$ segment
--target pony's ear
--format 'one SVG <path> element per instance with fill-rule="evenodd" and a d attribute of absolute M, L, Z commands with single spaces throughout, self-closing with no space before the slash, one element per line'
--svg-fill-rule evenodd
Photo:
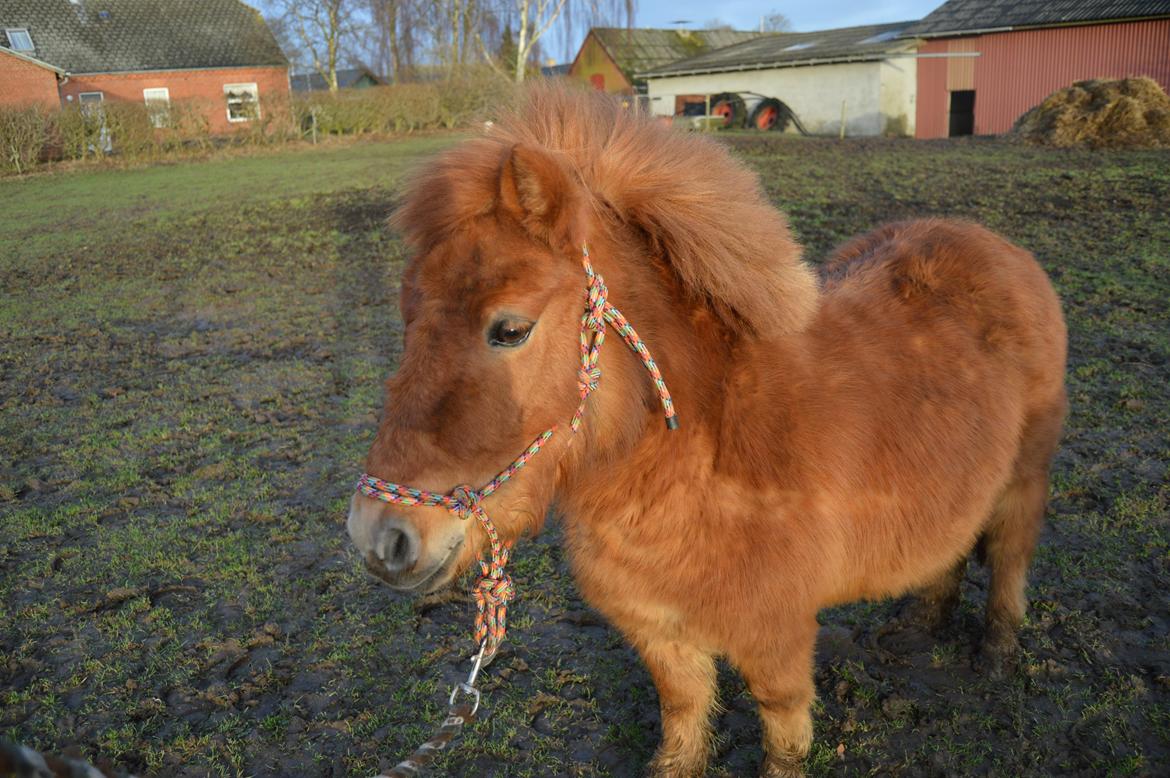
<path fill-rule="evenodd" d="M 500 169 L 499 202 L 501 209 L 519 222 L 535 237 L 555 247 L 578 244 L 581 240 L 582 190 L 563 163 L 553 155 L 536 148 L 517 144 L 506 152 Z"/>

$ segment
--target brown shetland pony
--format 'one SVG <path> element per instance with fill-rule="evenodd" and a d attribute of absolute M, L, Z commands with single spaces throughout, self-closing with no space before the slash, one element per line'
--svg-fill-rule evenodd
<path fill-rule="evenodd" d="M 375 477 L 437 491 L 485 483 L 549 426 L 563 431 L 485 506 L 506 539 L 536 533 L 554 502 L 561 514 L 580 591 L 638 648 L 655 681 L 661 702 L 663 738 L 650 769 L 657 775 L 698 776 L 707 764 L 718 657 L 726 657 L 743 675 L 760 707 L 766 752 L 762 775 L 798 774 L 811 740 L 812 667 L 819 609 L 836 604 L 919 591 L 928 616 L 939 621 L 955 606 L 965 558 L 978 543 L 991 575 L 982 656 L 993 670 L 1012 657 L 1025 604 L 1025 576 L 1044 514 L 1050 465 L 1065 413 L 1066 333 L 1058 300 L 1043 271 L 1028 253 L 976 225 L 937 220 L 892 224 L 842 246 L 816 276 L 754 175 L 708 138 L 683 134 L 622 110 L 603 96 L 542 86 L 529 92 L 511 118 L 442 155 L 416 180 L 395 218 L 414 251 L 401 288 L 405 349 L 366 468 Z M 434 591 L 468 568 L 486 545 L 482 528 L 439 508 L 400 508 L 356 495 L 347 526 L 357 547 L 396 589 Z M 585 240 L 614 302 L 641 332 L 672 390 L 682 429 L 667 431 L 654 390 L 636 357 L 613 335 L 600 360 L 605 375 L 589 402 L 585 425 L 570 447 L 566 424 L 577 402 L 577 329 L 585 298 L 580 247 Z"/>

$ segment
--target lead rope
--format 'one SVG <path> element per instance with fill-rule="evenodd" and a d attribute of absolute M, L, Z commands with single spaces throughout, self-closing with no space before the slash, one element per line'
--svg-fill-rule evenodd
<path fill-rule="evenodd" d="M 489 560 L 479 559 L 481 576 L 473 590 L 477 608 L 474 638 L 479 647 L 468 679 L 453 687 L 448 703 L 448 714 L 436 734 L 388 773 L 376 778 L 409 778 L 415 776 L 447 746 L 474 717 L 480 703 L 480 691 L 474 686 L 479 671 L 493 659 L 506 634 L 507 605 L 515 596 L 515 587 L 505 568 L 510 556 L 512 542 L 502 542 L 482 503 L 528 463 L 555 434 L 555 426 L 540 434 L 521 455 L 478 491 L 463 484 L 444 494 L 385 481 L 364 473 L 357 483 L 357 490 L 364 495 L 392 504 L 404 506 L 442 506 L 462 520 L 475 518 L 483 528 L 489 540 Z M 588 396 L 598 388 L 601 376 L 599 360 L 608 325 L 613 326 L 627 345 L 641 360 L 657 390 L 668 430 L 678 429 L 678 422 L 670 393 L 654 360 L 631 324 L 608 300 L 608 291 L 602 276 L 592 268 L 587 245 L 582 243 L 582 263 L 587 279 L 585 308 L 579 327 L 580 363 L 578 374 L 579 404 L 570 421 L 570 446 L 583 422 Z M 458 702 L 460 691 L 470 702 Z"/>

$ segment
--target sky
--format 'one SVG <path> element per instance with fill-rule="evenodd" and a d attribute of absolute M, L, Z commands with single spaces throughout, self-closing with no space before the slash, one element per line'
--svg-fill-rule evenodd
<path fill-rule="evenodd" d="M 681 26 L 701 26 L 715 17 L 739 29 L 758 29 L 761 16 L 773 12 L 782 13 L 791 20 L 795 31 L 808 31 L 858 25 L 920 19 L 941 4 L 943 0 L 878 0 L 871 2 L 852 0 L 735 0 L 729 2 L 714 2 L 699 0 L 642 0 L 638 4 L 635 26 L 650 27 L 672 27 L 675 20 L 689 20 L 690 24 Z"/>

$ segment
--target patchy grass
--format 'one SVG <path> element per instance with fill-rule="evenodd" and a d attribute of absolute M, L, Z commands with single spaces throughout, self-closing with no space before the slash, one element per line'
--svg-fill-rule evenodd
<path fill-rule="evenodd" d="M 140 772 L 174 775 L 365 774 L 389 765 L 427 736 L 440 717 L 447 687 L 465 670 L 471 608 L 466 602 L 420 608 L 370 581 L 348 551 L 342 515 L 400 345 L 395 293 L 404 253 L 384 222 L 402 174 L 451 139 L 423 138 L 125 170 L 94 170 L 4 182 L 0 192 L 0 615 L 0 733 L 49 750 L 75 745 Z M 986 576 L 971 566 L 959 629 L 938 641 L 909 629 L 882 631 L 896 604 L 861 604 L 825 613 L 817 678 L 819 698 L 810 773 L 1154 774 L 1170 761 L 1170 531 L 1167 527 L 1170 407 L 1170 163 L 1165 152 L 1072 153 L 987 142 L 825 141 L 742 136 L 727 140 L 756 169 L 815 260 L 836 243 L 889 219 L 942 214 L 980 220 L 1036 253 L 1064 296 L 1071 334 L 1071 417 L 1057 464 L 1049 523 L 1034 565 L 1023 667 L 1009 682 L 990 683 L 970 669 Z M 657 742 L 656 696 L 634 653 L 578 599 L 554 531 L 521 548 L 514 572 L 521 592 L 508 647 L 485 677 L 487 715 L 442 766 L 455 775 L 637 775 Z M 747 775 L 759 764 L 759 726 L 743 683 L 723 672 L 718 774 Z"/>

